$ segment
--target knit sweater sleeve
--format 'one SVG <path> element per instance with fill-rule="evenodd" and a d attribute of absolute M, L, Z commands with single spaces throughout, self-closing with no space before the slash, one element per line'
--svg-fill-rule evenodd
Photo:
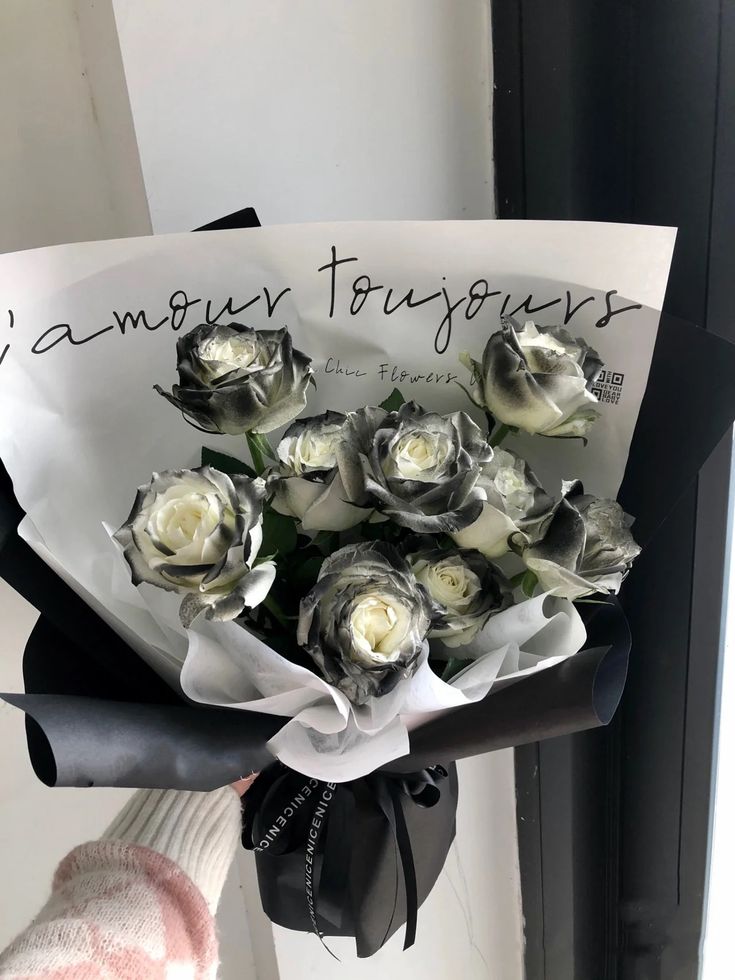
<path fill-rule="evenodd" d="M 32 924 L 0 956 L 1 980 L 97 980 L 120 977 L 129 980 L 174 975 L 193 980 L 216 977 L 217 945 L 213 915 L 237 842 L 240 823 L 240 801 L 233 789 L 227 788 L 209 794 L 172 791 L 141 791 L 135 794 L 99 841 L 80 846 L 67 855 L 55 873 L 51 897 Z"/>

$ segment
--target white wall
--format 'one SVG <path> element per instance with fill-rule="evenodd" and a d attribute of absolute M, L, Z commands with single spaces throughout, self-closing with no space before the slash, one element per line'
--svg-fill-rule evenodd
<path fill-rule="evenodd" d="M 63 0 L 2 0 L 0 14 L 0 250 L 5 251 L 61 242 L 148 233 L 150 225 L 110 3 Z M 59 859 L 73 846 L 99 834 L 129 794 L 125 791 L 103 790 L 94 795 L 78 790 L 49 790 L 36 780 L 26 756 L 23 714 L 0 702 L 0 858 L 2 873 L 0 892 L 0 949 L 30 920 L 47 896 L 52 872 Z M 22 691 L 21 653 L 36 616 L 36 612 L 0 580 L 0 690 Z"/>
<path fill-rule="evenodd" d="M 113 0 L 154 231 L 182 231 L 247 205 L 255 205 L 264 223 L 354 219 L 491 217 L 493 213 L 490 116 L 489 27 L 488 2 L 481 0 L 159 0 Z"/>
<path fill-rule="evenodd" d="M 0 252 L 63 242 L 98 239 L 148 233 L 150 225 L 110 2 L 102 0 L 2 0 L 0 10 Z"/>

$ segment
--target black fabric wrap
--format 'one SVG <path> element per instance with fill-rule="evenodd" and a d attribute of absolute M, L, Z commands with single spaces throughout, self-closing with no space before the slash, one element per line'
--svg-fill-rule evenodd
<path fill-rule="evenodd" d="M 458 787 L 456 767 L 451 764 L 446 768 L 414 773 L 406 781 L 380 773 L 336 787 L 319 840 L 314 866 L 317 918 L 320 931 L 327 936 L 354 936 L 358 957 L 369 957 L 410 920 L 404 948 L 411 946 L 414 936 L 407 895 L 412 886 L 402 861 L 400 841 L 391 808 L 395 799 L 405 822 L 411 863 L 415 869 L 415 911 L 425 901 L 437 880 L 455 836 Z M 312 781 L 277 764 L 254 784 L 259 793 L 252 811 L 248 800 L 243 843 L 255 851 L 260 893 L 265 912 L 274 923 L 299 931 L 313 931 L 304 888 L 305 853 L 311 820 L 323 783 L 312 786 L 307 796 L 304 791 Z M 293 801 L 306 797 L 295 809 Z"/>
<path fill-rule="evenodd" d="M 7 476 L 0 465 L 0 574 L 42 614 L 28 642 L 24 663 L 26 695 L 5 695 L 6 700 L 26 711 L 30 756 L 37 774 L 50 785 L 93 785 L 209 789 L 274 763 L 265 745 L 286 719 L 189 704 L 160 680 L 113 631 L 40 560 L 14 531 L 22 515 Z M 457 782 L 453 760 L 609 723 L 623 690 L 630 643 L 627 624 L 616 600 L 599 605 L 579 607 L 588 621 L 589 648 L 563 663 L 496 690 L 480 703 L 450 712 L 411 733 L 411 753 L 368 778 L 338 787 L 320 840 L 317 859 L 319 925 L 327 935 L 355 935 L 359 956 L 370 955 L 407 920 L 406 883 L 411 877 L 399 860 L 398 839 L 403 833 L 385 800 L 399 799 L 415 866 L 417 902 L 422 902 L 437 879 L 454 836 Z M 648 387 L 638 420 L 620 500 L 636 518 L 635 536 L 645 546 L 735 418 L 735 346 L 686 323 L 663 316 Z M 304 826 L 293 825 L 285 852 L 274 846 L 256 855 L 263 907 L 274 922 L 307 932 L 311 927 L 304 882 Z M 417 774 L 441 763 L 450 776 L 436 790 L 431 807 L 421 806 L 407 788 Z M 251 846 L 275 803 L 262 796 L 266 780 L 252 800 Z"/>

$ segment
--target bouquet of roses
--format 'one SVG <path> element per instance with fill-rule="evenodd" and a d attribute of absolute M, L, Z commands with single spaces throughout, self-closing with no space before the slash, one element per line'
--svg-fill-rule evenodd
<path fill-rule="evenodd" d="M 136 585 L 147 584 L 180 595 L 179 617 L 187 630 L 203 618 L 213 623 L 190 652 L 181 675 L 184 691 L 197 700 L 234 703 L 224 675 L 239 672 L 260 691 L 253 707 L 283 711 L 285 697 L 302 702 L 272 743 L 278 758 L 308 775 L 342 781 L 362 776 L 406 751 L 407 718 L 419 725 L 423 714 L 484 699 L 496 682 L 517 679 L 579 651 L 587 635 L 572 600 L 616 593 L 639 550 L 620 504 L 588 495 L 577 480 L 568 480 L 554 498 L 541 486 L 527 461 L 500 443 L 518 429 L 557 439 L 593 437 L 597 401 L 591 389 L 603 365 L 595 351 L 560 327 L 540 327 L 507 319 L 488 339 L 481 361 L 462 355 L 471 373 L 466 390 L 485 416 L 481 427 L 462 409 L 443 416 L 406 401 L 396 388 L 381 405 L 294 419 L 304 411 L 313 377 L 309 357 L 293 347 L 289 331 L 260 331 L 238 324 L 198 326 L 177 341 L 179 383 L 160 393 L 205 433 L 241 435 L 249 450 L 249 464 L 205 447 L 202 467 L 157 473 L 139 491 L 130 516 L 116 533 Z M 271 444 L 267 434 L 291 422 L 278 442 Z"/>

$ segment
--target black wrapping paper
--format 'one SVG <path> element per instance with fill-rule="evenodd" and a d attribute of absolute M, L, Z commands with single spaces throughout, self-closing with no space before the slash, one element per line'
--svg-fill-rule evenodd
<path fill-rule="evenodd" d="M 631 637 L 626 618 L 616 600 L 582 608 L 586 615 L 589 647 L 561 663 L 505 687 L 496 688 L 483 700 L 444 714 L 411 733 L 411 754 L 386 765 L 385 770 L 393 772 L 410 772 L 432 764 L 458 760 L 487 752 L 587 730 L 609 724 L 622 698 L 631 646 Z"/>
<path fill-rule="evenodd" d="M 406 886 L 394 835 L 368 778 L 337 787 L 338 798 L 330 819 L 332 837 L 324 840 L 316 859 L 315 878 L 319 887 L 318 916 L 319 927 L 326 936 L 354 936 L 358 957 L 370 957 L 407 922 Z M 459 791 L 456 767 L 449 764 L 431 806 L 421 805 L 404 792 L 400 803 L 408 831 L 416 873 L 417 900 L 419 908 L 431 892 L 442 869 L 456 832 L 456 811 Z M 270 848 L 256 853 L 259 888 L 264 910 L 272 922 L 297 931 L 312 931 L 312 925 L 304 895 L 304 834 L 284 853 Z"/>
<path fill-rule="evenodd" d="M 129 684 L 118 686 L 116 671 L 107 671 L 89 649 L 60 632 L 44 617 L 40 618 L 27 642 L 24 659 L 25 695 L 2 695 L 7 702 L 25 710 L 30 759 L 36 774 L 47 786 L 111 786 L 139 788 L 215 789 L 261 769 L 274 761 L 265 744 L 288 719 L 268 715 L 192 705 L 177 696 L 150 701 L 146 695 L 158 693 L 157 675 L 144 664 L 138 692 Z M 111 645 L 105 647 L 112 659 L 119 651 L 108 626 L 101 622 L 99 630 Z M 140 663 L 139 658 L 123 644 L 123 649 Z"/>

